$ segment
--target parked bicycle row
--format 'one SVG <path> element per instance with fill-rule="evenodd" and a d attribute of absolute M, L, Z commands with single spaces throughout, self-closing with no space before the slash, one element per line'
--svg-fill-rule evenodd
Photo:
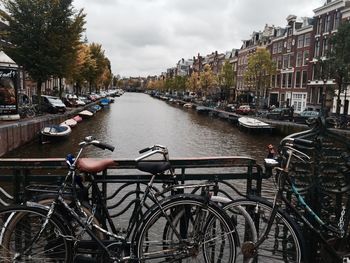
<path fill-rule="evenodd" d="M 140 150 L 141 156 L 135 159 L 136 169 L 151 174 L 140 201 L 135 206 L 127 229 L 120 231 L 112 217 L 99 187 L 95 179 L 96 175 L 117 164 L 113 160 L 82 158 L 82 153 L 87 147 L 92 146 L 113 151 L 114 147 L 88 136 L 79 144 L 80 148 L 76 156 L 67 155 L 68 173 L 63 183 L 55 190 L 40 196 L 19 206 L 8 207 L 0 211 L 0 256 L 3 262 L 80 262 L 86 260 L 90 262 L 248 262 L 314 262 L 308 246 L 309 237 L 305 235 L 305 228 L 318 238 L 323 256 L 327 262 L 342 262 L 349 260 L 350 252 L 349 234 L 350 198 L 344 198 L 341 213 L 328 222 L 309 204 L 302 191 L 291 175 L 297 165 L 312 166 L 318 148 L 329 142 L 324 139 L 324 120 L 319 118 L 313 129 L 286 137 L 280 143 L 275 157 L 264 159 L 265 171 L 276 184 L 275 198 L 272 203 L 258 195 L 247 195 L 236 188 L 235 190 L 240 197 L 234 200 L 224 196 L 215 195 L 215 183 L 182 184 L 173 169 L 167 148 L 161 145 L 150 146 Z M 338 170 L 344 175 L 350 175 L 350 142 L 341 141 L 346 150 L 338 159 L 342 162 Z M 154 180 L 164 178 L 163 191 L 157 192 L 153 186 Z M 326 131 L 333 141 L 342 140 L 338 135 Z M 30 190 L 40 192 L 40 187 L 31 185 Z M 154 158 L 159 155 L 163 158 Z"/>

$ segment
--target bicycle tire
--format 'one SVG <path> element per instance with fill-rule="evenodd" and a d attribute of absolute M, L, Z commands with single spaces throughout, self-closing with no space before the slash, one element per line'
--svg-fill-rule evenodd
<path fill-rule="evenodd" d="M 72 252 L 72 243 L 64 236 L 70 236 L 70 232 L 68 228 L 63 225 L 59 218 L 54 215 L 48 220 L 45 227 L 41 232 L 41 228 L 47 216 L 47 211 L 42 209 L 34 208 L 23 206 L 15 206 L 5 208 L 0 211 L 0 262 L 14 262 L 18 263 L 25 262 L 64 262 L 71 263 L 73 258 Z"/>
<path fill-rule="evenodd" d="M 150 262 L 154 263 L 167 261 L 172 262 L 220 262 L 224 263 L 234 262 L 236 254 L 235 236 L 235 230 L 230 220 L 222 209 L 211 201 L 207 201 L 199 195 L 183 194 L 164 199 L 161 203 L 162 208 L 156 205 L 149 210 L 146 215 L 135 239 L 135 248 L 138 262 Z M 164 229 L 171 229 L 166 225 L 169 221 L 165 218 L 164 213 L 168 216 L 174 227 L 181 235 L 181 243 L 174 231 L 168 233 L 164 237 Z M 180 219 L 182 223 L 176 224 L 176 216 L 184 211 L 185 216 Z"/>
<path fill-rule="evenodd" d="M 76 222 L 72 222 L 72 218 L 70 214 L 67 214 L 67 212 L 64 208 L 58 207 L 58 211 L 60 215 L 62 215 L 65 220 L 70 226 L 74 234 L 75 233 L 80 233 L 81 231 L 81 226 Z M 41 195 L 37 195 L 33 200 L 38 203 L 42 205 L 47 206 L 51 205 L 53 201 L 54 201 L 56 196 L 52 194 L 43 194 Z M 81 207 L 83 211 L 88 217 L 92 216 L 92 209 L 87 203 L 83 202 L 82 201 L 81 206 Z M 102 228 L 100 221 L 101 216 L 100 216 L 96 214 L 92 217 L 92 223 Z M 93 231 L 96 236 L 101 239 L 105 239 L 105 234 L 93 228 Z M 64 198 L 66 203 L 70 204 L 73 200 L 73 197 L 71 196 L 65 196 Z M 83 239 L 85 238 L 80 238 Z"/>
<path fill-rule="evenodd" d="M 26 110 L 26 116 L 30 118 L 34 117 L 35 115 L 35 111 L 33 109 L 29 108 Z"/>
<path fill-rule="evenodd" d="M 254 257 L 254 261 L 261 262 L 305 262 L 304 240 L 298 226 L 296 224 L 293 220 L 286 212 L 281 209 L 279 209 L 275 218 L 267 239 L 260 245 Z M 227 211 L 234 209 L 239 206 L 244 208 L 250 215 L 254 221 L 259 240 L 260 235 L 263 234 L 269 220 L 273 205 L 263 198 L 250 196 L 248 199 L 239 199 L 225 205 L 224 210 Z"/>

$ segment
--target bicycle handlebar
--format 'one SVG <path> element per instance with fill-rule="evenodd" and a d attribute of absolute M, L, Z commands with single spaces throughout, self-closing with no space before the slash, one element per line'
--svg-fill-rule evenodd
<path fill-rule="evenodd" d="M 113 152 L 115 148 L 115 147 L 106 143 L 103 143 L 96 140 L 95 140 L 91 142 L 91 144 L 99 148 L 104 150 L 107 149 L 108 149 L 108 150 Z"/>
<path fill-rule="evenodd" d="M 152 145 L 154 146 L 147 147 L 139 151 L 140 154 L 145 153 L 147 154 L 145 154 L 135 159 L 136 162 L 138 162 L 146 158 L 158 153 L 162 154 L 165 160 L 168 160 L 168 151 L 166 146 L 155 144 L 157 145 Z M 151 152 L 147 153 L 146 152 L 150 151 Z"/>
<path fill-rule="evenodd" d="M 157 150 L 161 150 L 165 152 L 167 151 L 167 147 L 162 145 L 156 144 L 155 145 L 147 147 L 143 149 L 139 150 L 140 155 L 141 154 L 151 150 L 153 151 Z"/>
<path fill-rule="evenodd" d="M 115 148 L 115 147 L 109 144 L 101 142 L 97 140 L 92 136 L 88 136 L 84 138 L 84 141 L 79 143 L 79 146 L 82 148 L 89 145 L 93 145 L 103 150 L 108 149 L 108 150 L 113 152 Z"/>
<path fill-rule="evenodd" d="M 286 143 L 290 146 L 299 146 L 314 147 L 316 142 L 308 140 L 299 138 L 293 138 L 287 137 L 282 140 L 281 144 L 284 145 L 284 143 Z"/>

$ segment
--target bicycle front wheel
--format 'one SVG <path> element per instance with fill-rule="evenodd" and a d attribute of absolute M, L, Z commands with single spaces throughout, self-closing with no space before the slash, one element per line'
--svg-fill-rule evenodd
<path fill-rule="evenodd" d="M 249 258 L 254 259 L 258 262 L 302 262 L 303 258 L 303 239 L 300 231 L 296 224 L 287 213 L 280 209 L 279 209 L 276 216 L 273 220 L 271 229 L 268 234 L 267 239 L 257 248 L 257 252 L 251 257 L 245 258 L 244 262 L 247 262 Z M 249 199 L 242 199 L 234 201 L 225 205 L 224 210 L 229 214 L 235 214 L 237 222 L 243 223 L 247 220 L 242 217 L 241 213 L 234 213 L 237 209 L 241 210 L 243 208 L 247 211 L 254 222 L 258 237 L 258 240 L 265 231 L 270 219 L 270 217 L 273 207 L 271 203 L 259 197 L 249 197 Z M 244 232 L 240 232 L 239 237 L 244 236 Z M 250 240 L 245 238 L 244 241 L 248 241 Z M 244 248 L 244 242 L 243 244 L 243 250 Z"/>
<path fill-rule="evenodd" d="M 72 262 L 71 245 L 69 241 L 65 237 L 69 236 L 69 231 L 54 215 L 47 221 L 47 210 L 19 206 L 2 209 L 0 212 L 0 262 L 14 262 L 18 263 L 23 262 Z"/>
<path fill-rule="evenodd" d="M 225 263 L 234 262 L 236 254 L 235 245 L 235 230 L 232 225 L 230 220 L 221 208 L 213 203 L 204 201 L 204 199 L 196 195 L 182 195 L 168 198 L 161 203 L 161 208 L 155 205 L 151 209 L 145 217 L 144 223 L 139 230 L 136 239 L 136 252 L 139 262 L 211 262 L 218 262 Z"/>

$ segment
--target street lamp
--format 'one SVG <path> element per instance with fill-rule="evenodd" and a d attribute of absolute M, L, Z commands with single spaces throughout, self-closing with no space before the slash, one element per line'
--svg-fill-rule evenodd
<path fill-rule="evenodd" d="M 321 95 L 321 114 L 326 117 L 326 91 L 327 83 L 327 79 L 323 79 L 323 87 Z"/>

